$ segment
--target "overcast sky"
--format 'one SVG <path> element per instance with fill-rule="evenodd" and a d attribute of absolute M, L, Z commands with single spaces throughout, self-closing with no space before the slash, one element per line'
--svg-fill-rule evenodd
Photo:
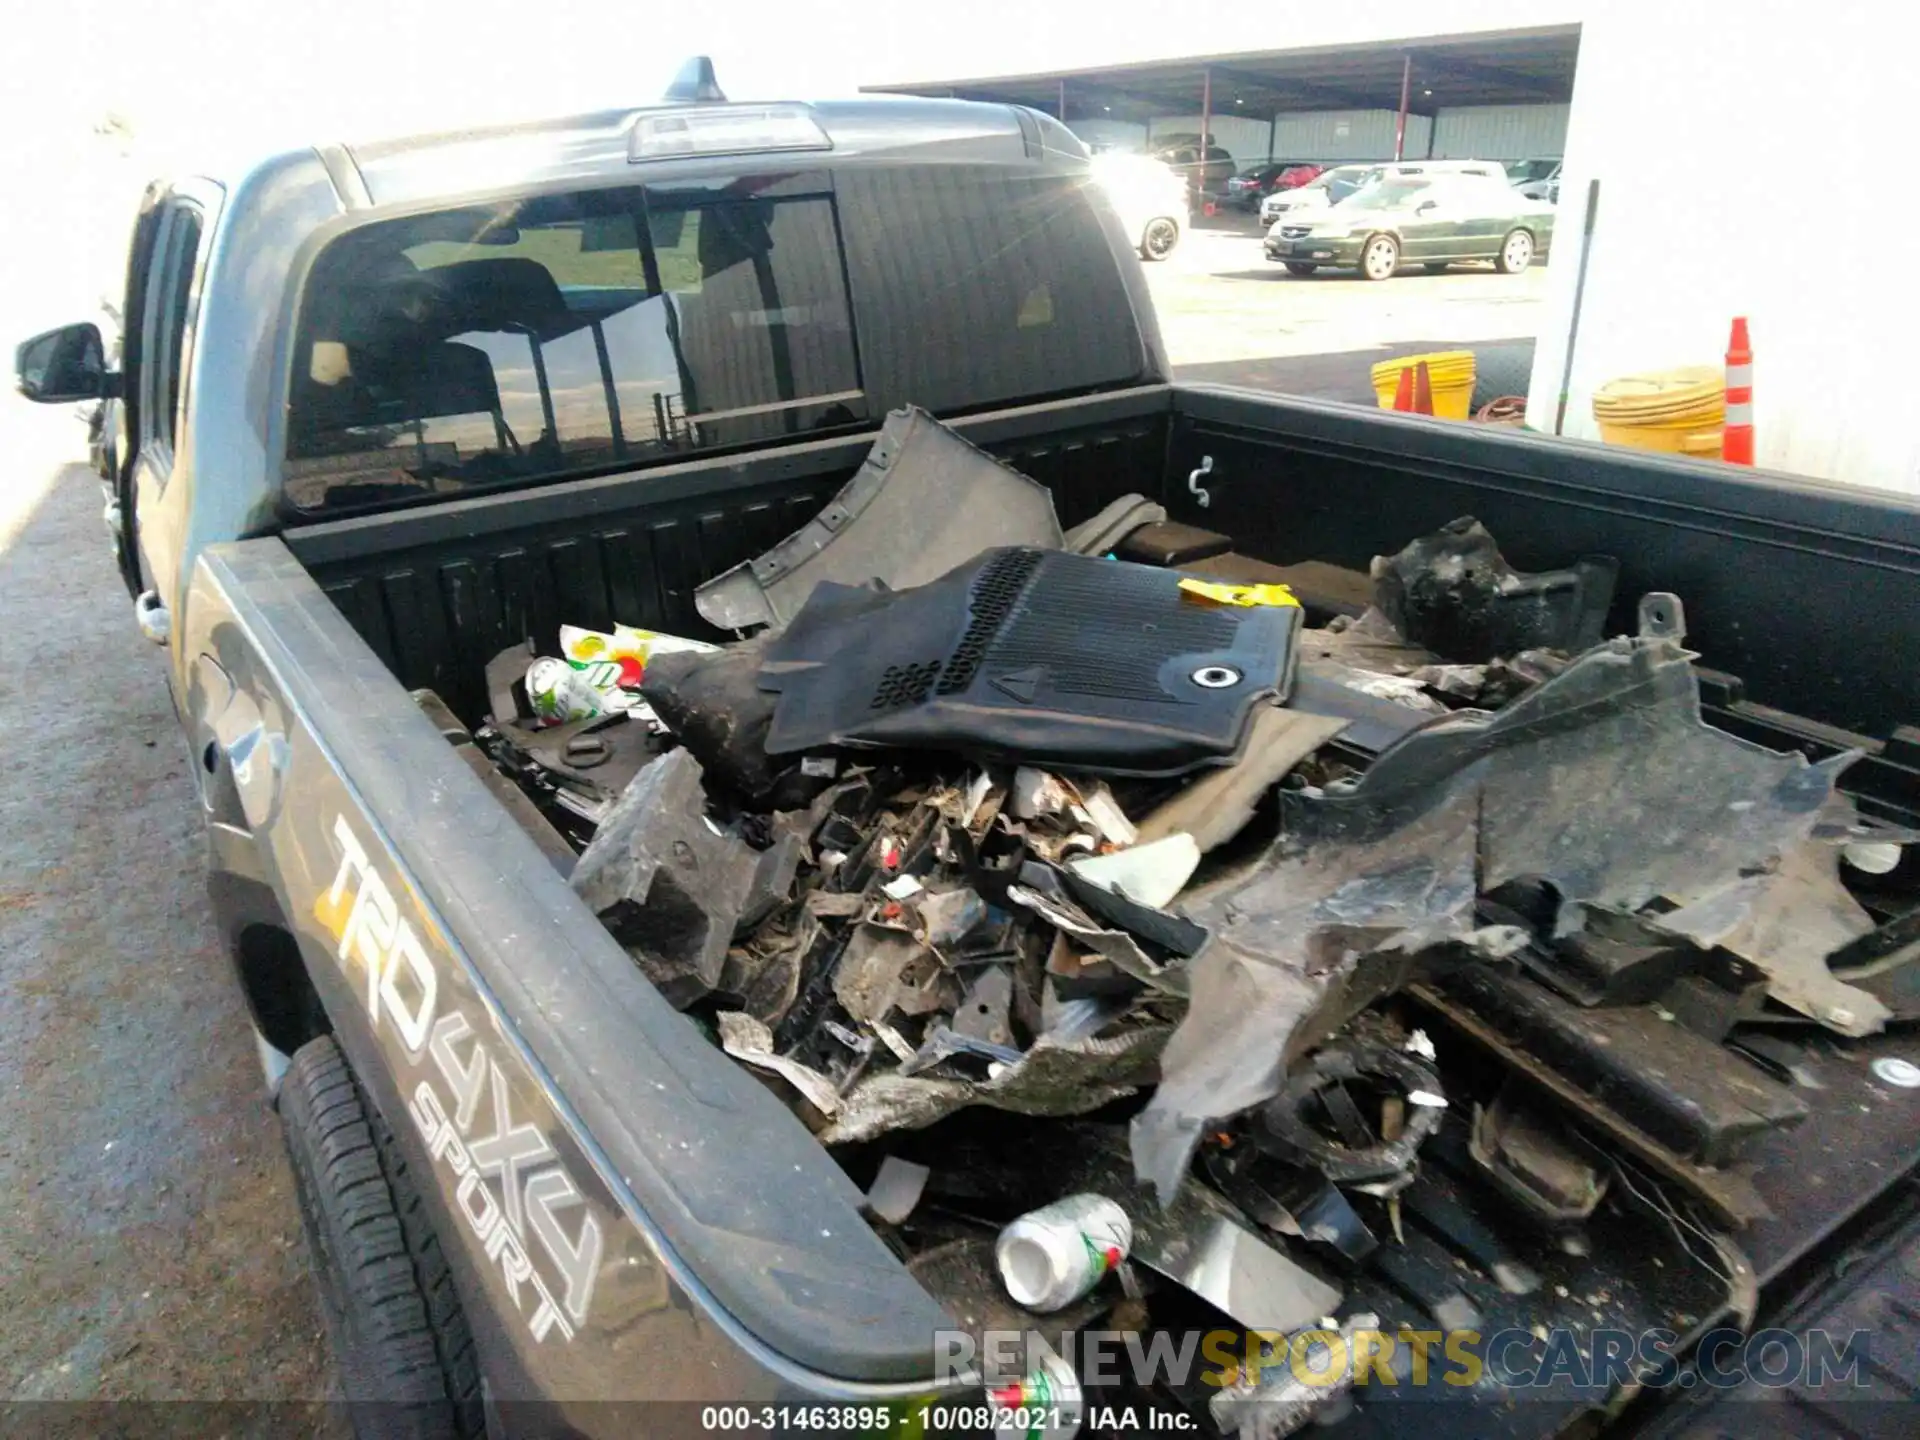
<path fill-rule="evenodd" d="M 1323 13 L 1236 0 L 968 0 L 958 7 L 915 0 L 731 0 L 686 5 L 604 0 L 83 0 L 55 7 L 0 0 L 7 44 L 0 56 L 0 175 L 10 196 L 40 198 L 0 228 L 0 261 L 13 294 L 0 298 L 0 316 L 56 323 L 76 301 L 118 287 L 128 222 L 141 185 L 153 175 L 326 139 L 350 140 L 652 102 L 686 55 L 712 55 L 722 85 L 734 99 L 825 98 L 853 94 L 863 84 L 1004 74 L 1183 56 L 1555 23 L 1578 17 L 1574 0 L 1382 0 Z M 95 133 L 109 115 L 127 122 L 130 139 Z"/>

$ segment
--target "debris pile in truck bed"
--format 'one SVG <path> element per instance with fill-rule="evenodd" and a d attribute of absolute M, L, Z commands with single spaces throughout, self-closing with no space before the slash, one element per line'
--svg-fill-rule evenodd
<path fill-rule="evenodd" d="M 1285 587 L 1213 561 L 1204 576 L 1112 557 L 1115 546 L 1164 513 L 1132 498 L 1064 537 L 1036 487 L 917 412 L 903 412 L 821 520 L 699 592 L 703 615 L 758 634 L 722 648 L 665 647 L 643 667 L 644 743 L 625 745 L 618 786 L 594 778 L 620 715 L 582 716 L 564 737 L 513 718 L 487 732 L 494 756 L 587 824 L 571 883 L 666 998 L 704 1020 L 727 1053 L 764 1075 L 828 1146 L 896 1138 L 975 1107 L 1045 1119 L 1059 1139 L 1054 1172 L 1034 1176 L 1034 1205 L 1084 1187 L 1121 1200 L 1165 1263 L 1145 1262 L 1245 1324 L 1286 1329 L 1330 1311 L 1339 1292 L 1299 1275 L 1257 1301 L 1219 1291 L 1177 1260 L 1199 1237 L 1248 1256 L 1303 1242 L 1332 1267 L 1392 1263 L 1390 1238 L 1353 1206 L 1400 1201 L 1451 1107 L 1478 1173 L 1552 1234 L 1580 1228 L 1617 1172 L 1609 1144 L 1722 1227 L 1765 1213 L 1738 1161 L 1749 1141 L 1805 1116 L 1792 1090 L 1720 1043 L 1770 1003 L 1849 1036 L 1878 1030 L 1892 1011 L 1827 959 L 1876 931 L 1837 869 L 1845 847 L 1913 838 L 1863 820 L 1834 782 L 1853 754 L 1811 764 L 1706 725 L 1676 597 L 1646 595 L 1635 634 L 1603 639 L 1619 565 L 1603 556 L 1532 576 L 1514 571 L 1479 524 L 1464 519 L 1373 565 L 1375 609 L 1311 616 Z M 1536 1090 L 1458 1109 L 1410 1012 Z M 904 549 L 888 537 L 936 479 L 938 524 Z M 1400 1291 L 1457 1320 L 1448 1289 L 1401 1275 Z M 1075 1123 L 1123 1100 L 1129 1159 L 1115 1164 L 1115 1118 Z M 1525 1272 L 1485 1240 L 1503 1286 Z"/>

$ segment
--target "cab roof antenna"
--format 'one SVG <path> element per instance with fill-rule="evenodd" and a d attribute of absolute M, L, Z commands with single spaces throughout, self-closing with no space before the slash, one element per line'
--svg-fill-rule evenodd
<path fill-rule="evenodd" d="M 725 103 L 727 98 L 718 85 L 711 58 L 703 55 L 691 57 L 684 62 L 663 96 L 664 102 L 672 104 L 702 104 Z"/>

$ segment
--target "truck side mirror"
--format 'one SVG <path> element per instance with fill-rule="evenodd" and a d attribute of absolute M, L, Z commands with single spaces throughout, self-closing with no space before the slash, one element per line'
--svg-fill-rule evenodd
<path fill-rule="evenodd" d="M 22 342 L 16 349 L 17 390 L 27 399 L 40 403 L 65 403 L 114 397 L 118 391 L 118 375 L 107 369 L 103 340 L 96 324 L 83 321 L 45 332 Z"/>

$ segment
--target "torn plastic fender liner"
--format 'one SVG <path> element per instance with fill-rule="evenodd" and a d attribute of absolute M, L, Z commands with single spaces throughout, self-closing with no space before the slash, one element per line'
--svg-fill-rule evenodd
<path fill-rule="evenodd" d="M 1422 727 L 1388 750 L 1356 781 L 1327 787 L 1321 806 L 1387 819 L 1450 785 L 1469 787 L 1478 795 L 1480 886 L 1489 892 L 1516 878 L 1544 878 L 1567 900 L 1636 911 L 1658 897 L 1685 906 L 1772 865 L 1810 834 L 1840 772 L 1859 755 L 1850 751 L 1813 765 L 1798 753 L 1776 753 L 1709 726 L 1701 716 L 1698 682 L 1687 652 L 1667 638 L 1619 638 L 1589 652 L 1497 714 L 1465 710 Z"/>
<path fill-rule="evenodd" d="M 1838 878 L 1839 847 L 1810 838 L 1789 852 L 1772 872 L 1743 878 L 1737 884 L 1669 914 L 1654 917 L 1651 923 L 1661 930 L 1729 951 L 1756 964 L 1767 975 L 1769 996 L 1841 1033 L 1855 1038 L 1879 1032 L 1894 1015 L 1881 998 L 1833 973 L 1828 959 L 1873 930 L 1873 920 Z"/>
<path fill-rule="evenodd" d="M 1182 904 L 1183 913 L 1215 930 L 1217 943 L 1191 964 L 1192 1006 L 1166 1051 L 1163 1084 L 1134 1125 L 1134 1155 L 1142 1174 L 1170 1194 L 1206 1121 L 1251 1107 L 1276 1092 L 1285 1060 L 1361 976 L 1363 994 L 1376 994 L 1382 955 L 1467 938 L 1475 891 L 1527 876 L 1549 880 L 1565 901 L 1638 909 L 1659 897 L 1691 905 L 1771 866 L 1809 835 L 1850 753 L 1816 765 L 1757 747 L 1704 724 L 1689 656 L 1666 633 L 1599 646 L 1498 714 L 1464 712 L 1420 728 L 1381 755 L 1358 781 L 1329 787 L 1319 798 L 1283 794 L 1283 838 L 1247 882 L 1219 886 Z"/>
<path fill-rule="evenodd" d="M 1330 813 L 1283 795 L 1283 837 L 1250 869 L 1195 894 L 1180 906 L 1187 917 L 1213 930 L 1213 940 L 1189 963 L 1190 1007 L 1163 1055 L 1162 1082 L 1149 1106 L 1133 1121 L 1132 1146 L 1136 1172 L 1165 1198 L 1174 1194 L 1207 1121 L 1253 1108 L 1279 1092 L 1287 1063 L 1369 1001 L 1402 983 L 1418 950 L 1473 933 L 1476 798 L 1464 791 L 1445 795 L 1412 817 Z"/>
<path fill-rule="evenodd" d="M 671 1004 L 683 1009 L 718 985 L 735 930 L 763 918 L 792 888 L 800 854 L 799 840 L 789 832 L 763 853 L 721 829 L 707 816 L 701 766 L 682 748 L 651 762 L 615 801 L 573 871 L 569 883 Z"/>
<path fill-rule="evenodd" d="M 1301 613 L 1296 607 L 1217 608 L 1182 595 L 1175 571 L 1026 548 L 989 551 L 928 585 L 892 594 L 822 584 L 785 633 L 769 645 L 758 683 L 781 696 L 766 746 L 776 756 L 832 746 L 884 746 L 959 751 L 1035 766 L 1121 774 L 1172 775 L 1234 759 L 1244 746 L 1256 705 L 1287 692 Z"/>
<path fill-rule="evenodd" d="M 1064 542 L 1050 494 L 1043 486 L 985 454 L 922 409 L 910 408 L 890 412 L 870 453 L 852 479 L 812 521 L 762 555 L 735 567 L 696 589 L 695 606 L 707 622 L 730 631 L 789 624 L 822 581 L 861 587 L 875 581 L 894 591 L 927 583 L 990 547 L 1015 544 L 1057 548 Z"/>

